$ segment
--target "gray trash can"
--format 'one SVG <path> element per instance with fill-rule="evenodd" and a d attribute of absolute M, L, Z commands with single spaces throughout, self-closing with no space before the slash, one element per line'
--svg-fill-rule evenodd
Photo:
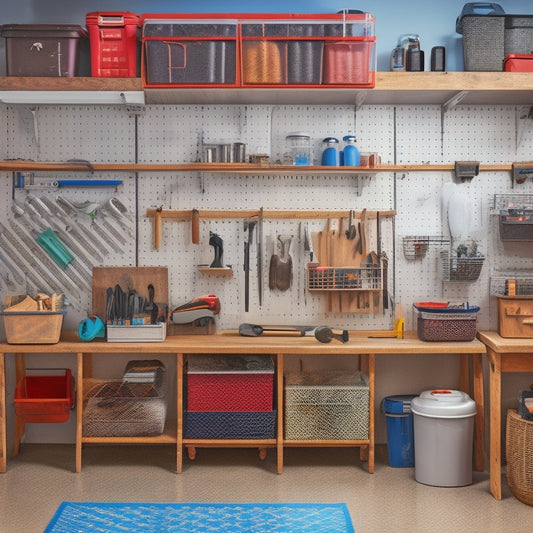
<path fill-rule="evenodd" d="M 454 390 L 444 389 L 423 392 L 417 397 L 412 399 L 411 408 L 414 420 L 415 460 L 415 478 L 417 482 L 428 485 L 448 487 L 464 486 L 472 484 L 472 458 L 474 417 L 476 413 L 476 404 L 466 393 Z"/>

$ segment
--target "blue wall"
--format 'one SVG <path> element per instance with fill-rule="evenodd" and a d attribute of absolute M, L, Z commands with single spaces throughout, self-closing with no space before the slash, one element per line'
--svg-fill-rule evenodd
<path fill-rule="evenodd" d="M 443 0 L 436 2 L 425 0 L 362 0 L 357 2 L 342 0 L 271 0 L 267 2 L 244 2 L 237 0 L 201 0 L 194 2 L 171 0 L 91 0 L 80 2 L 69 0 L 25 0 L 17 2 L 2 1 L 10 6 L 2 6 L 0 13 L 0 23 L 48 23 L 52 22 L 84 24 L 86 11 L 130 11 L 135 13 L 160 12 L 231 12 L 330 13 L 345 8 L 362 10 L 372 13 L 376 19 L 376 26 L 378 61 L 378 70 L 389 70 L 390 53 L 396 44 L 399 35 L 406 33 L 419 33 L 422 47 L 426 54 L 427 65 L 432 46 L 442 45 L 446 47 L 447 55 L 447 70 L 463 70 L 462 49 L 461 36 L 455 32 L 455 21 L 465 3 L 463 0 Z M 533 14 L 533 2 L 529 0 L 501 0 L 498 4 L 502 6 L 506 13 L 523 14 Z"/>

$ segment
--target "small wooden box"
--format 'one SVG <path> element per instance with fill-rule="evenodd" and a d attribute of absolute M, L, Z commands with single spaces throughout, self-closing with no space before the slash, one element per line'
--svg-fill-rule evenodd
<path fill-rule="evenodd" d="M 522 296 L 518 297 L 506 296 L 498 296 L 499 333 L 502 337 L 511 338 L 533 338 L 533 296 Z"/>

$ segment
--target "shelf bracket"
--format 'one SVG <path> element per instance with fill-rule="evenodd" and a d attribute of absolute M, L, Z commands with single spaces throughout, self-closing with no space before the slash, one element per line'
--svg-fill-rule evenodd
<path fill-rule="evenodd" d="M 360 109 L 364 104 L 366 100 L 368 94 L 365 90 L 355 91 L 355 106 L 356 110 Z"/>
<path fill-rule="evenodd" d="M 441 105 L 441 146 L 443 142 L 444 132 L 444 125 L 445 117 L 446 113 L 452 110 L 468 95 L 468 91 L 460 91 Z"/>

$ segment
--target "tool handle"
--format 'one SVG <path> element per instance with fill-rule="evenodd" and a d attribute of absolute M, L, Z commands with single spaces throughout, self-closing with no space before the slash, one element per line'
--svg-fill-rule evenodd
<path fill-rule="evenodd" d="M 193 209 L 192 212 L 191 216 L 192 228 L 192 243 L 195 244 L 199 244 L 200 242 L 199 227 L 199 212 L 197 209 Z"/>
<path fill-rule="evenodd" d="M 153 241 L 154 247 L 157 251 L 161 246 L 162 232 L 162 206 L 156 209 L 154 218 L 153 227 Z"/>

